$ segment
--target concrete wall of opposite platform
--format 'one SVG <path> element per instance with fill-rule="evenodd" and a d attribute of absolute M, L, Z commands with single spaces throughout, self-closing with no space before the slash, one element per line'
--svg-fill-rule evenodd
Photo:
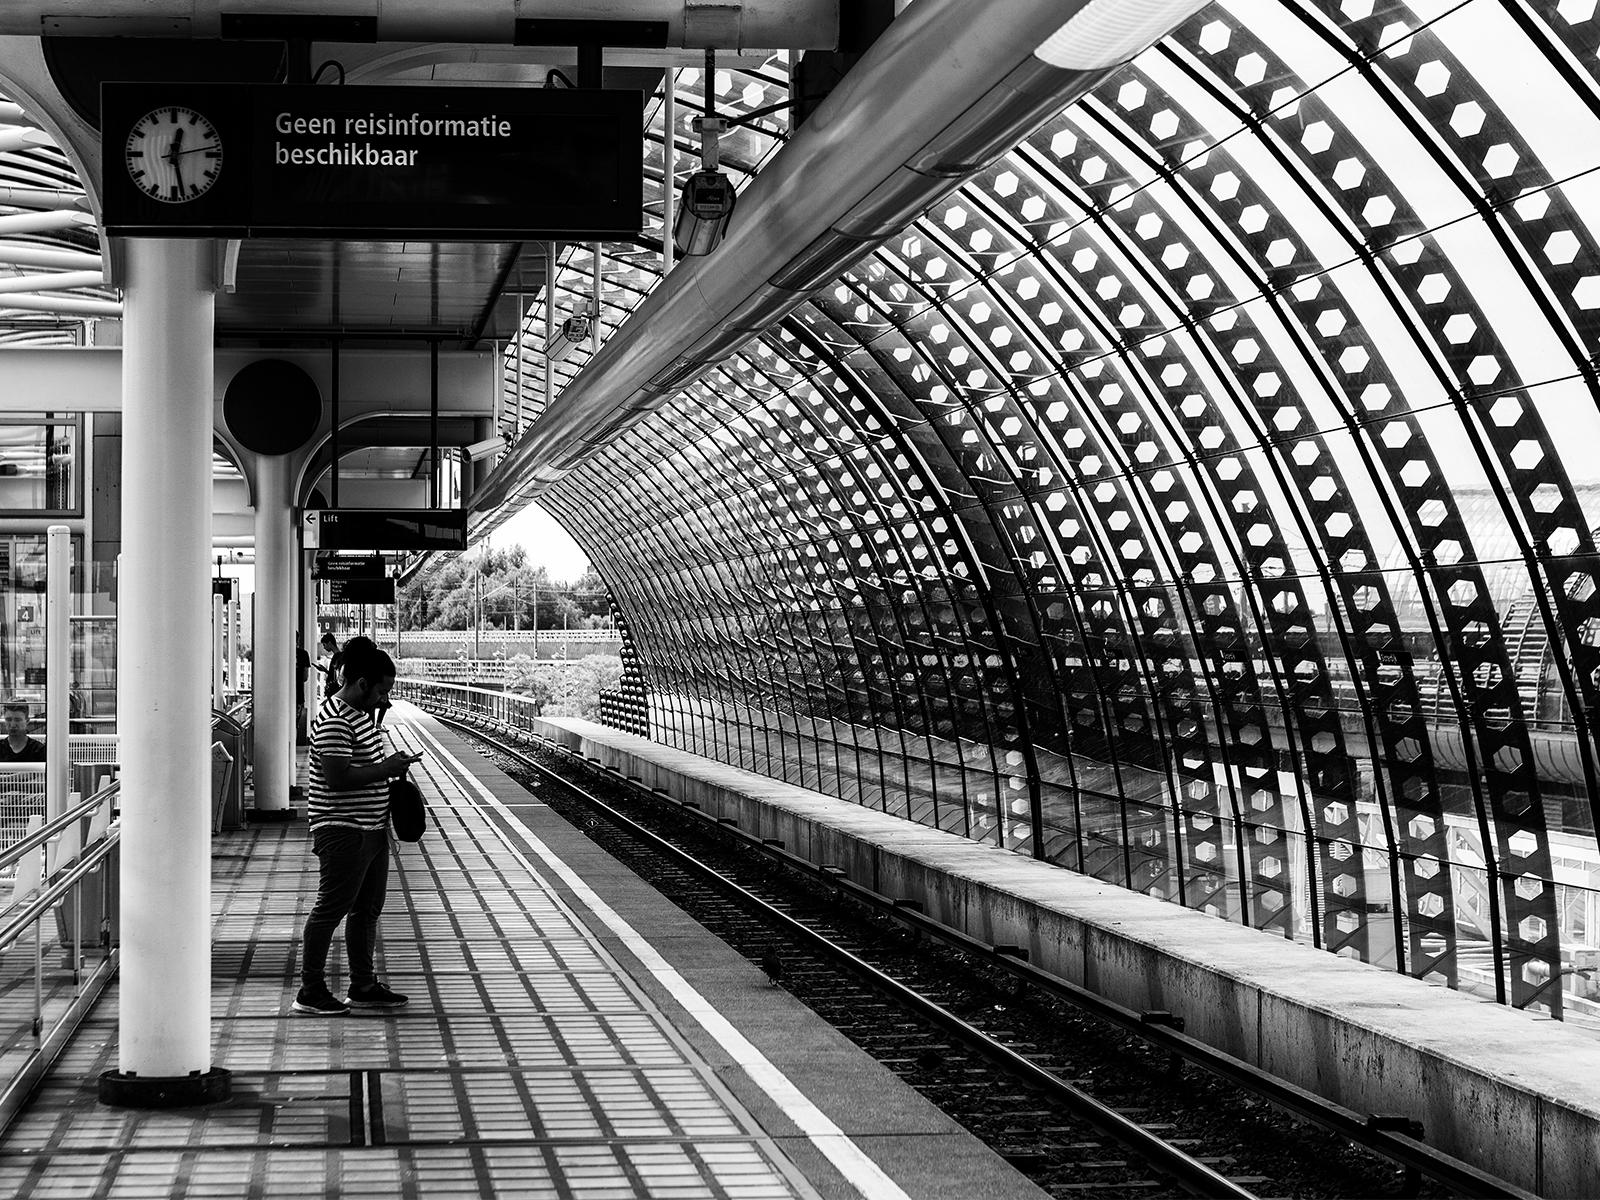
<path fill-rule="evenodd" d="M 1547 1196 L 1600 1196 L 1600 1040 L 1568 1027 L 1237 926 L 1051 866 L 584 721 L 553 717 L 534 721 L 536 731 L 585 757 L 783 844 L 814 863 L 838 865 L 853 881 L 883 894 L 918 900 L 928 914 L 982 941 L 1023 945 L 1038 966 L 1134 1010 L 1165 1009 L 1183 1016 L 1189 1035 L 1361 1113 L 1405 1114 L 1424 1123 L 1427 1142 L 1520 1186 Z"/>

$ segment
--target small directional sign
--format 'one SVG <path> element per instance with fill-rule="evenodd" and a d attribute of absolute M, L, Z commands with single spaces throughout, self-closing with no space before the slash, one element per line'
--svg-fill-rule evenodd
<path fill-rule="evenodd" d="M 391 577 L 378 578 L 329 578 L 322 581 L 322 602 L 329 604 L 369 604 L 390 605 L 395 603 L 395 580 Z"/>
<path fill-rule="evenodd" d="M 342 579 L 379 579 L 387 574 L 386 562 L 382 556 L 320 555 L 312 577 L 325 580 Z"/>

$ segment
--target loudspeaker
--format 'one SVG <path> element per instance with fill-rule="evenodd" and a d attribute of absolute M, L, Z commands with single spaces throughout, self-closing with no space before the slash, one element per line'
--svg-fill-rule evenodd
<path fill-rule="evenodd" d="M 244 366 L 227 385 L 223 403 L 224 418 L 228 428 L 243 447 L 262 455 L 282 455 L 299 448 L 311 439 L 320 424 L 322 401 L 317 384 L 301 366 L 283 360 L 262 359 Z"/>

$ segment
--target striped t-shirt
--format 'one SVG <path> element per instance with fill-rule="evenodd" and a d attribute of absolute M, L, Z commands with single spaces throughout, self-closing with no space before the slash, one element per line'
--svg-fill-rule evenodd
<path fill-rule="evenodd" d="M 342 825 L 368 829 L 383 829 L 388 822 L 388 785 L 385 779 L 350 789 L 335 791 L 329 787 L 323 768 L 323 755 L 347 758 L 351 766 L 369 766 L 377 764 L 386 756 L 380 732 L 372 717 L 334 696 L 325 699 L 312 725 L 309 770 L 308 824 L 313 829 L 321 825 Z"/>

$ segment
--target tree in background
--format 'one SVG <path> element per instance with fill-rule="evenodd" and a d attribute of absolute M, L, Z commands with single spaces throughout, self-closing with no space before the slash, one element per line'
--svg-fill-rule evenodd
<path fill-rule="evenodd" d="M 487 549 L 475 560 L 435 555 L 439 565 L 403 583 L 396 592 L 406 629 L 459 630 L 473 628 L 475 618 L 481 611 L 481 629 L 509 630 L 602 628 L 609 626 L 609 596 L 599 575 L 591 569 L 571 583 L 551 580 L 545 567 L 529 565 L 525 548 L 519 545 L 501 549 Z"/>
<path fill-rule="evenodd" d="M 507 660 L 506 691 L 529 697 L 536 701 L 538 716 L 571 716 L 593 719 L 598 717 L 600 692 L 616 689 L 621 679 L 622 660 L 616 655 L 590 655 L 571 662 L 545 661 L 536 662 L 527 655 L 519 654 Z"/>
<path fill-rule="evenodd" d="M 528 654 L 517 654 L 506 661 L 505 691 L 530 698 L 538 705 L 541 712 L 552 696 L 548 671 L 538 669 Z"/>

